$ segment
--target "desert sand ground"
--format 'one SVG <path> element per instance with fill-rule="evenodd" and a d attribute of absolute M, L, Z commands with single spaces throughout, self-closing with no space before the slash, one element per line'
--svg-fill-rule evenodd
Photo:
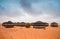
<path fill-rule="evenodd" d="M 0 25 L 0 39 L 60 39 L 60 26 L 58 27 L 49 27 L 51 26 L 47 27 L 46 26 L 46 30 L 42 29 L 35 29 L 31 27 L 31 28 L 20 27 L 16 27 L 16 26 L 13 28 L 5 28 L 1 26 L 3 25 Z"/>

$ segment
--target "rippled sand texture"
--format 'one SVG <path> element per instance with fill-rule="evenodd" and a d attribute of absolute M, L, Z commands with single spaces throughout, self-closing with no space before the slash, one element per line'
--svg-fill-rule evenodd
<path fill-rule="evenodd" d="M 0 27 L 0 39 L 60 39 L 60 27 L 54 27 L 56 28 L 50 27 L 46 27 L 46 30 L 42 29 L 27 28 L 23 27 L 24 28 L 19 27 L 9 28 L 5 28 L 1 26 Z"/>

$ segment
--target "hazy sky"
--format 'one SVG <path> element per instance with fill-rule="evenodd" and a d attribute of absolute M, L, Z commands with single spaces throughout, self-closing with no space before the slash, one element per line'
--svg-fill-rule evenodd
<path fill-rule="evenodd" d="M 49 23 L 54 21 L 60 23 L 60 0 L 0 0 L 0 22 L 2 22 L 10 20 L 14 22 L 19 22 L 17 21 L 21 22 L 22 21 L 27 22 L 31 22 L 41 20 L 39 21 L 49 22 Z"/>

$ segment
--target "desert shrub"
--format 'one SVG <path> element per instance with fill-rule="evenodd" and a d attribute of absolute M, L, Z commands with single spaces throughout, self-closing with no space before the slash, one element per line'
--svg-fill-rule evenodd
<path fill-rule="evenodd" d="M 31 24 L 30 23 L 26 23 L 25 26 L 26 28 L 30 28 Z"/>

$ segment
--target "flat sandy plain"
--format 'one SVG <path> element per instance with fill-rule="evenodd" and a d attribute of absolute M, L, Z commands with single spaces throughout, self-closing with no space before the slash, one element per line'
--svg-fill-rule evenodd
<path fill-rule="evenodd" d="M 42 29 L 35 29 L 31 27 L 31 28 L 20 27 L 16 27 L 16 26 L 13 28 L 5 28 L 1 26 L 3 25 L 0 25 L 0 39 L 60 39 L 60 26 L 58 27 L 49 27 L 51 26 L 47 27 L 46 26 L 46 30 Z"/>

